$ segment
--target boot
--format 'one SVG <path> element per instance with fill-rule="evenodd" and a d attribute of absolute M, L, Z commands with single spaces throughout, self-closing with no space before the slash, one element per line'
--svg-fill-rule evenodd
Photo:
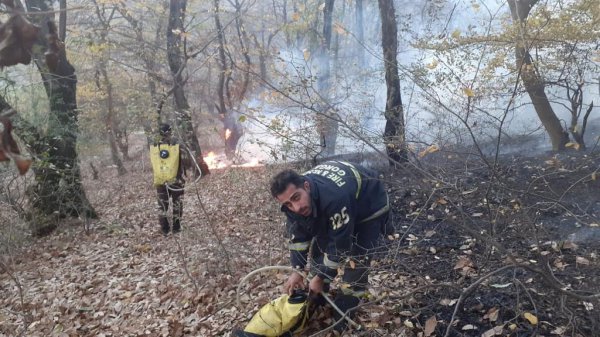
<path fill-rule="evenodd" d="M 172 229 L 173 233 L 179 233 L 181 230 L 181 226 L 180 219 L 176 217 L 173 221 L 173 227 Z"/>
<path fill-rule="evenodd" d="M 177 199 L 176 201 L 174 198 L 173 203 L 173 233 L 177 233 L 181 231 L 181 221 L 182 217 L 183 207 L 181 199 Z"/>
<path fill-rule="evenodd" d="M 166 217 L 161 216 L 160 218 L 159 216 L 159 222 L 161 226 L 161 231 L 164 236 L 168 235 L 170 228 L 168 221 Z"/>
<path fill-rule="evenodd" d="M 351 295 L 347 295 L 342 293 L 338 293 L 334 299 L 334 303 L 341 311 L 345 313 L 349 311 L 350 309 L 354 308 L 359 305 L 360 300 L 358 297 Z M 341 332 L 345 330 L 347 326 L 347 321 L 344 319 L 335 326 L 334 329 L 339 332 Z M 338 311 L 334 309 L 334 320 L 337 322 L 342 316 Z M 351 318 L 355 315 L 353 311 L 345 316 Z"/>

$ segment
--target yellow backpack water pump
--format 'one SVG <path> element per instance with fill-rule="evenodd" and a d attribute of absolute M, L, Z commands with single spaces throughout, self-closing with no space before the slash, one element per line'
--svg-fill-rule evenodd
<path fill-rule="evenodd" d="M 154 183 L 155 186 L 160 186 L 166 183 L 168 184 L 176 181 L 179 165 L 180 151 L 179 144 L 172 144 L 174 145 L 158 143 L 150 147 L 150 157 L 153 169 Z"/>
<path fill-rule="evenodd" d="M 305 291 L 296 291 L 290 296 L 284 295 L 264 305 L 252 318 L 243 330 L 237 330 L 233 332 L 233 336 L 238 337 L 276 337 L 280 336 L 291 337 L 303 330 L 308 318 L 308 297 Z"/>

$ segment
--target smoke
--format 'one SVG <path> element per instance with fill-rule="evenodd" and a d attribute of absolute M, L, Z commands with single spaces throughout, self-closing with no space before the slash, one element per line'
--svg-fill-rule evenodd
<path fill-rule="evenodd" d="M 406 1 L 397 3 L 396 11 L 399 16 L 399 47 L 398 54 L 406 128 L 406 139 L 416 151 L 433 143 L 442 147 L 457 145 L 473 146 L 473 136 L 486 154 L 494 154 L 499 136 L 501 153 L 516 153 L 531 154 L 551 149 L 550 142 L 527 95 L 521 92 L 513 99 L 514 75 L 514 53 L 508 47 L 501 50 L 480 46 L 467 46 L 444 52 L 425 46 L 424 42 L 441 42 L 468 36 L 482 35 L 499 30 L 505 22 L 508 11 L 505 1 L 488 1 L 456 4 L 438 1 L 422 4 Z M 381 48 L 381 31 L 378 8 L 376 2 L 367 2 L 364 17 L 365 39 L 360 46 L 351 31 L 354 26 L 353 16 L 346 15 L 343 21 L 334 23 L 347 30 L 336 30 L 331 44 L 338 51 L 327 58 L 317 58 L 302 44 L 292 48 L 280 41 L 275 47 L 278 52 L 270 82 L 263 91 L 251 98 L 240 112 L 249 119 L 243 124 L 246 130 L 238 148 L 241 155 L 247 158 L 260 158 L 265 161 L 285 161 L 312 158 L 319 150 L 319 139 L 315 117 L 315 106 L 325 97 L 342 120 L 335 153 L 340 154 L 383 150 L 382 137 L 386 121 L 384 116 L 386 93 Z M 564 89 L 549 86 L 546 92 L 552 99 L 552 107 L 566 129 L 570 121 L 570 114 L 565 108 Z M 330 62 L 332 90 L 323 98 L 317 87 L 319 70 L 326 67 L 321 62 Z M 597 97 L 590 86 L 584 88 L 584 97 Z M 596 138 L 593 132 L 588 132 L 585 140 L 592 143 Z M 364 63 L 359 61 L 359 57 L 365 57 Z"/>
<path fill-rule="evenodd" d="M 569 240 L 574 242 L 589 243 L 597 243 L 600 239 L 600 227 L 584 227 L 573 233 L 569 235 Z"/>

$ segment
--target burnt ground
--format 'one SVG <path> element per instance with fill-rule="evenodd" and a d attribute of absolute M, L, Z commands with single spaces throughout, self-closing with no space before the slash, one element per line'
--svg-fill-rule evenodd
<path fill-rule="evenodd" d="M 403 239 L 398 257 L 398 271 L 412 278 L 425 278 L 433 284 L 450 283 L 456 287 L 434 288 L 416 295 L 396 308 L 398 315 L 405 316 L 416 325 L 425 326 L 428 318 L 436 316 L 435 335 L 444 336 L 457 304 L 449 305 L 463 294 L 464 300 L 453 320 L 449 332 L 449 336 L 487 336 L 502 335 L 519 336 L 546 335 L 599 336 L 598 294 L 600 290 L 600 273 L 598 257 L 600 233 L 600 161 L 598 156 L 578 153 L 548 154 L 535 157 L 501 157 L 497 166 L 469 156 L 439 153 L 424 162 L 417 174 L 398 172 L 390 174 L 397 217 L 396 222 Z M 464 296 L 465 290 L 478 280 L 483 281 Z M 529 314 L 535 316 L 536 324 L 532 324 Z M 399 178 L 400 183 L 392 183 Z"/>
<path fill-rule="evenodd" d="M 557 155 L 546 154 L 535 157 L 501 157 L 497 166 L 470 154 L 437 152 L 422 159 L 407 168 L 387 171 L 382 175 L 388 184 L 398 238 L 385 241 L 387 249 L 372 266 L 371 298 L 359 308 L 356 320 L 363 328 L 347 330 L 344 336 L 444 336 L 448 330 L 448 336 L 599 336 L 600 250 L 600 157 L 576 152 Z M 241 285 L 241 306 L 236 305 L 236 291 L 242 278 L 258 267 L 287 264 L 281 214 L 266 190 L 269 177 L 281 167 L 233 168 L 218 170 L 196 183 L 188 184 L 184 205 L 184 231 L 178 236 L 161 237 L 155 215 L 155 194 L 145 152 L 139 151 L 133 161 L 127 163 L 128 174 L 118 177 L 114 169 L 103 164 L 98 181 L 92 179 L 90 172 L 85 172 L 85 188 L 101 219 L 84 224 L 76 220 L 63 220 L 53 235 L 32 239 L 16 214 L 2 208 L 2 269 L 0 275 L 0 336 L 228 336 L 233 327 L 241 327 L 261 305 L 278 296 L 286 274 L 266 271 Z M 316 312 L 304 336 L 320 332 L 332 324 L 330 307 Z"/>

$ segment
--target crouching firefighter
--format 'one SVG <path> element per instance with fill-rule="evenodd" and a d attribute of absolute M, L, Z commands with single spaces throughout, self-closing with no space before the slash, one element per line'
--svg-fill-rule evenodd
<path fill-rule="evenodd" d="M 388 235 L 393 233 L 393 227 L 388 221 L 390 213 L 389 201 L 385 186 L 375 171 L 347 162 L 331 161 L 318 165 L 301 175 L 292 170 L 283 170 L 271 179 L 271 194 L 281 205 L 281 210 L 287 217 L 291 266 L 303 271 L 306 267 L 310 250 L 309 290 L 311 295 L 329 291 L 330 281 L 337 276 L 338 269 L 345 266 L 341 287 L 336 293 L 334 304 L 345 313 L 358 305 L 361 298 L 367 295 L 368 278 L 370 261 L 378 245 L 379 238 L 383 234 Z M 290 294 L 296 289 L 304 288 L 304 281 L 300 274 L 292 272 L 283 288 Z M 345 321 L 341 321 L 334 329 L 341 331 L 345 329 Z M 334 310 L 336 322 L 342 316 Z"/>
<path fill-rule="evenodd" d="M 159 211 L 159 221 L 162 233 L 166 236 L 171 229 L 168 219 L 169 203 L 170 198 L 172 202 L 172 231 L 175 233 L 181 231 L 181 221 L 183 209 L 182 198 L 183 200 L 185 181 L 183 177 L 186 173 L 186 168 L 191 169 L 191 162 L 190 157 L 187 152 L 172 136 L 172 130 L 170 124 L 161 124 L 159 128 L 159 138 L 150 148 L 150 155 L 153 171 L 153 181 L 157 191 Z"/>

